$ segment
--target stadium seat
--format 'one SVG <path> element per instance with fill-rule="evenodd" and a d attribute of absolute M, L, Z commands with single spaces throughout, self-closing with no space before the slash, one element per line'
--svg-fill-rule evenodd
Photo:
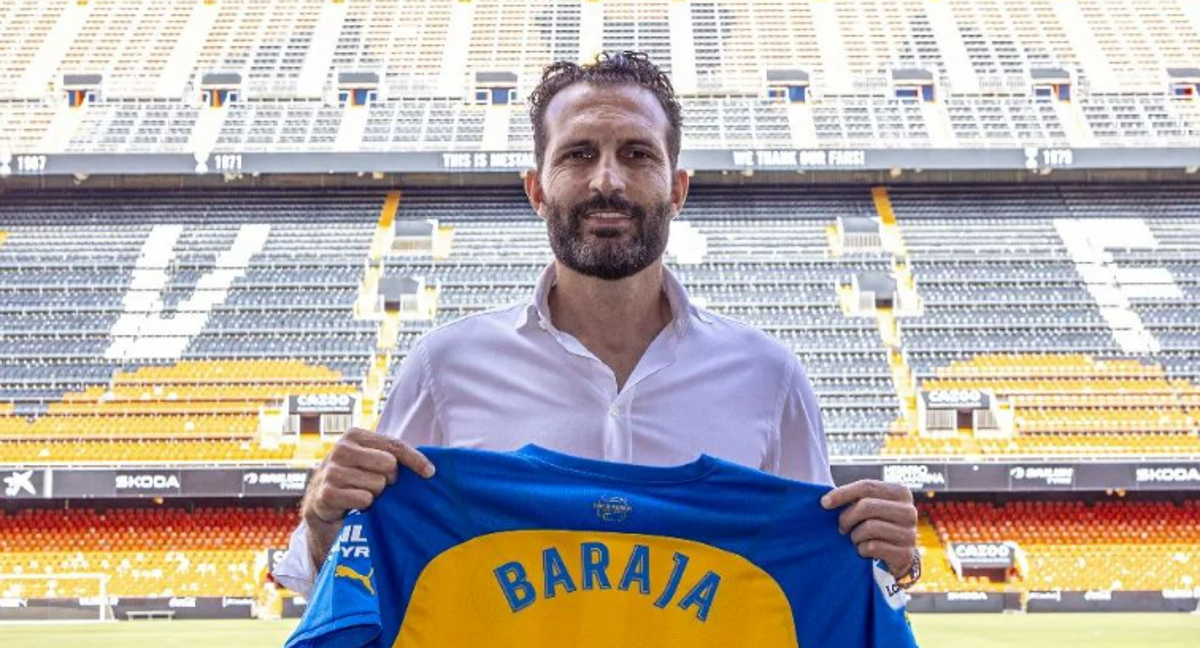
<path fill-rule="evenodd" d="M 296 517 L 293 512 L 254 508 L 200 507 L 190 511 L 182 509 L 108 509 L 25 510 L 0 514 L 0 573 L 45 575 L 100 572 L 111 575 L 107 588 L 109 596 L 253 596 L 258 592 L 265 549 L 285 547 Z M 7 580 L 0 576 L 0 597 L 82 597 L 98 595 L 96 581 L 67 579 Z"/>
<path fill-rule="evenodd" d="M 1141 590 L 1194 589 L 1200 582 L 1200 502 L 1188 499 L 1181 504 L 1160 502 L 1104 501 L 1090 505 L 1082 502 L 1020 500 L 1000 505 L 974 501 L 947 501 L 923 504 L 920 542 L 928 567 L 920 586 L 924 591 L 999 590 Z M 1011 583 L 991 583 L 985 580 L 962 581 L 951 570 L 945 554 L 949 542 L 1001 542 L 1014 541 L 1025 554 L 1029 570 Z"/>

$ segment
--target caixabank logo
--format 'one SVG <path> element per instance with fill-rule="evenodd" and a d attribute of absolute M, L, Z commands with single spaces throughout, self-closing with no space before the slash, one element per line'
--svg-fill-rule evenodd
<path fill-rule="evenodd" d="M 6 498 L 29 497 L 35 497 L 38 493 L 38 489 L 34 482 L 35 474 L 34 470 L 17 470 L 7 474 L 3 478 L 4 488 L 3 492 Z"/>

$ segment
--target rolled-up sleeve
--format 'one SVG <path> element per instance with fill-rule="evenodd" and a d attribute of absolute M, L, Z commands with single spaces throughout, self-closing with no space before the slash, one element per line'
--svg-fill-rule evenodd
<path fill-rule="evenodd" d="M 833 485 L 827 447 L 821 415 L 814 390 L 802 366 L 797 361 L 792 369 L 790 384 L 786 391 L 780 420 L 778 476 L 818 484 Z"/>
<path fill-rule="evenodd" d="M 423 344 L 418 343 L 412 347 L 410 354 L 402 363 L 375 430 L 376 433 L 400 439 L 411 445 L 441 445 L 442 434 L 437 419 L 437 411 L 429 378 L 429 359 Z M 292 533 L 287 551 L 272 573 L 275 579 L 288 589 L 308 598 L 318 573 L 307 548 L 307 526 L 303 519 Z"/>

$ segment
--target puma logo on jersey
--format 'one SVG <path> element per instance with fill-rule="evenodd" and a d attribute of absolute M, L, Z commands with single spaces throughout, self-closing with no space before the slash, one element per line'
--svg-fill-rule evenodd
<path fill-rule="evenodd" d="M 375 591 L 370 580 L 373 575 L 374 569 L 372 568 L 368 574 L 364 576 L 346 565 L 337 565 L 335 572 L 335 577 L 346 578 L 356 581 L 362 584 L 372 596 L 375 596 Z"/>

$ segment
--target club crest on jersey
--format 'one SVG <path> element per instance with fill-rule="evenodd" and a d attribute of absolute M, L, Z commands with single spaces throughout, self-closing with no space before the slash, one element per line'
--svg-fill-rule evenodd
<path fill-rule="evenodd" d="M 633 509 L 629 503 L 627 498 L 620 496 L 606 495 L 602 495 L 593 505 L 596 514 L 602 521 L 609 522 L 622 522 L 626 520 Z"/>
<path fill-rule="evenodd" d="M 623 567 L 609 567 L 613 560 L 609 546 L 602 542 L 581 542 L 578 547 L 580 571 L 576 574 L 571 573 L 558 547 L 547 547 L 542 551 L 541 578 L 537 578 L 537 563 L 531 566 L 533 571 L 520 561 L 507 562 L 494 569 L 493 573 L 512 612 L 518 613 L 536 603 L 538 599 L 549 600 L 561 594 L 569 595 L 581 591 L 613 589 L 614 580 L 618 591 L 629 592 L 633 589 L 642 596 L 656 595 L 652 605 L 663 610 L 672 605 L 686 612 L 695 608 L 695 618 L 701 622 L 708 620 L 722 576 L 710 570 L 695 579 L 696 568 L 688 574 L 689 556 L 677 551 L 671 556 L 673 564 L 665 583 L 651 583 L 652 551 L 650 545 L 634 544 Z M 541 590 L 534 583 L 540 580 Z"/>

